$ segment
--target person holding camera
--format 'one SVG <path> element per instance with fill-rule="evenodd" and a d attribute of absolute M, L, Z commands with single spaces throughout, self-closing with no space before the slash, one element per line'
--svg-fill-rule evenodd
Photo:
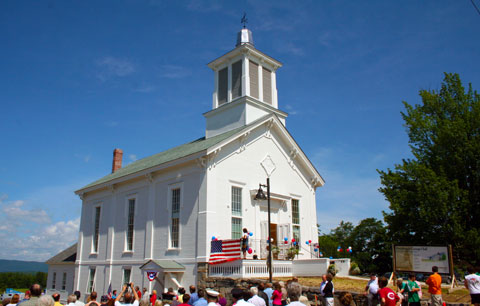
<path fill-rule="evenodd" d="M 134 286 L 133 281 L 132 283 L 124 285 L 122 290 L 115 300 L 115 306 L 139 306 L 139 298 L 137 293 L 135 289 L 134 291 Z M 120 303 L 120 299 L 124 296 L 124 303 Z M 132 292 L 128 292 L 128 288 L 132 288 Z"/>

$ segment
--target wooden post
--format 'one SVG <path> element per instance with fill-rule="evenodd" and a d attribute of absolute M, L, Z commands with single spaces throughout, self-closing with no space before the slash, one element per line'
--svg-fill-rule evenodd
<path fill-rule="evenodd" d="M 449 245 L 448 246 L 449 265 L 449 266 L 451 278 L 451 285 L 450 289 L 452 289 L 457 285 L 456 281 L 457 282 L 454 272 L 453 261 L 453 256 L 452 247 L 453 246 Z"/>
<path fill-rule="evenodd" d="M 396 245 L 392 244 L 392 273 L 389 279 L 388 284 L 390 284 L 395 275 L 395 280 L 396 278 L 395 272 L 396 270 L 396 261 L 395 250 L 395 246 Z"/>

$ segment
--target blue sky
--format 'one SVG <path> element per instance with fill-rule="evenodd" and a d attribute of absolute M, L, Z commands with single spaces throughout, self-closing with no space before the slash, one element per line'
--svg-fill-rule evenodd
<path fill-rule="evenodd" d="M 458 72 L 465 83 L 472 82 L 475 89 L 480 87 L 480 39 L 480 17 L 469 0 L 447 1 L 147 1 L 0 1 L 0 141 L 0 258 L 44 260 L 77 240 L 81 201 L 72 191 L 110 172 L 113 148 L 124 149 L 124 164 L 203 136 L 205 123 L 202 113 L 210 110 L 214 75 L 205 64 L 234 48 L 242 14 L 246 11 L 256 48 L 284 63 L 277 73 L 279 108 L 289 113 L 286 126 L 325 179 L 327 185 L 317 190 L 318 221 L 325 233 L 343 220 L 355 223 L 367 217 L 381 218 L 388 205 L 377 191 L 380 185 L 376 169 L 385 169 L 410 156 L 408 141 L 400 114 L 403 109 L 402 101 L 419 104 L 418 90 L 423 89 L 439 89 L 444 72 Z"/>

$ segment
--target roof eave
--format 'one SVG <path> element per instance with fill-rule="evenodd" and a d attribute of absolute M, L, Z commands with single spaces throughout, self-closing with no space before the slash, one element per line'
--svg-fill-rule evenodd
<path fill-rule="evenodd" d="M 108 181 L 84 188 L 75 191 L 75 194 L 80 195 L 101 189 L 106 188 L 110 186 L 140 177 L 148 174 L 154 172 L 161 170 L 191 161 L 196 159 L 205 155 L 206 149 L 198 152 L 173 160 L 148 168 L 140 170 L 136 172 L 125 175 Z"/>

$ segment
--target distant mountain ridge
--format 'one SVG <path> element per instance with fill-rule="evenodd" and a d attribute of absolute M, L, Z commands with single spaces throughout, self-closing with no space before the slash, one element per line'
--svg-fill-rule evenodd
<path fill-rule="evenodd" d="M 0 259 L 0 272 L 48 272 L 48 265 L 43 262 L 29 261 L 14 260 Z"/>

